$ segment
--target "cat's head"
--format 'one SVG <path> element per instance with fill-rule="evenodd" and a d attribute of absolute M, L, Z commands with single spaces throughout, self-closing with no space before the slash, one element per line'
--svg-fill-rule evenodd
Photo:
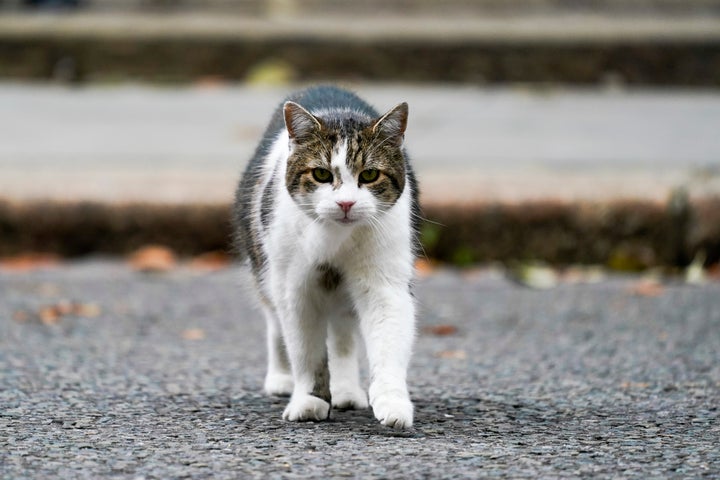
<path fill-rule="evenodd" d="M 312 218 L 339 224 L 354 225 L 371 222 L 380 214 L 391 208 L 400 197 L 405 187 L 406 177 L 406 165 L 402 147 L 407 122 L 408 108 L 407 103 L 401 103 L 379 118 L 370 118 L 351 110 L 312 114 L 296 103 L 287 101 L 284 106 L 284 118 L 289 137 L 289 154 L 285 179 L 288 192 L 301 209 Z"/>

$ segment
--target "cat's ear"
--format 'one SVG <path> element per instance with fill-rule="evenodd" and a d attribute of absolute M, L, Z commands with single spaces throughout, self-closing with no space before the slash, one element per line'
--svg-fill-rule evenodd
<path fill-rule="evenodd" d="M 408 104 L 404 102 L 399 104 L 378 119 L 374 124 L 372 128 L 373 133 L 379 134 L 384 141 L 386 139 L 398 147 L 403 143 L 405 130 L 407 126 L 408 110 Z"/>
<path fill-rule="evenodd" d="M 284 105 L 283 110 L 285 123 L 290 139 L 296 141 L 301 141 L 308 138 L 321 128 L 322 125 L 318 119 L 298 104 L 288 100 Z"/>

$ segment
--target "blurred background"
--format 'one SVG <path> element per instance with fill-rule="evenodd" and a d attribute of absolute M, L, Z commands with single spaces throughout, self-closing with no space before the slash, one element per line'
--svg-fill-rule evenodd
<path fill-rule="evenodd" d="M 236 182 L 276 106 L 289 91 L 313 83 L 337 83 L 355 90 L 382 111 L 405 100 L 411 108 L 407 145 L 420 178 L 426 223 L 422 237 L 429 260 L 464 265 L 490 261 L 600 264 L 622 270 L 688 266 L 693 260 L 716 272 L 720 247 L 720 0 L 366 0 L 0 0 L 0 256 L 9 258 L 30 252 L 71 257 L 99 254 L 125 254 L 152 243 L 184 255 L 228 251 L 228 209 Z"/>

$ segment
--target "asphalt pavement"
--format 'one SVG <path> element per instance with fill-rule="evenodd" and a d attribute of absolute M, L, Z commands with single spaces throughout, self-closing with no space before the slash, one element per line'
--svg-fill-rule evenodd
<path fill-rule="evenodd" d="M 118 261 L 91 260 L 23 273 L 0 271 L 0 477 L 5 478 L 437 478 L 717 478 L 720 474 L 718 403 L 720 396 L 720 283 L 691 286 L 676 280 L 652 284 L 637 276 L 585 276 L 580 272 L 568 272 L 554 289 L 533 290 L 509 281 L 502 271 L 491 268 L 457 271 L 444 268 L 418 279 L 419 333 L 408 382 L 416 407 L 415 429 L 399 433 L 378 425 L 369 411 L 333 412 L 331 420 L 318 423 L 288 423 L 281 420 L 284 400 L 261 394 L 264 365 L 263 323 L 247 292 L 248 273 L 236 266 L 209 273 L 185 266 L 155 276 L 136 272 Z"/>

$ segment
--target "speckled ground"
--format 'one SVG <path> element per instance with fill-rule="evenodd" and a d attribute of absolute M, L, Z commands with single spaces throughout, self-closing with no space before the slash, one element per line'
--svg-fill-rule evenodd
<path fill-rule="evenodd" d="M 260 390 L 264 367 L 264 327 L 243 289 L 248 276 L 237 268 L 206 274 L 184 267 L 162 275 L 141 275 L 116 262 L 92 261 L 34 273 L 0 273 L 0 473 L 2 478 L 164 478 L 427 477 L 431 478 L 508 477 L 717 478 L 720 474 L 718 407 L 720 396 L 720 283 L 694 287 L 672 282 L 661 289 L 633 291 L 637 277 L 613 277 L 596 284 L 565 284 L 542 292 L 515 285 L 493 270 L 467 272 L 439 271 L 419 281 L 420 332 L 410 376 L 411 390 L 416 406 L 416 427 L 409 432 L 396 432 L 378 425 L 370 412 L 333 412 L 330 422 L 293 424 L 280 419 L 285 400 L 265 397 Z M 61 315 L 39 315 L 43 307 L 64 299 L 79 307 Z M 422 331 L 423 326 L 456 326 L 456 334 L 441 336 Z"/>

